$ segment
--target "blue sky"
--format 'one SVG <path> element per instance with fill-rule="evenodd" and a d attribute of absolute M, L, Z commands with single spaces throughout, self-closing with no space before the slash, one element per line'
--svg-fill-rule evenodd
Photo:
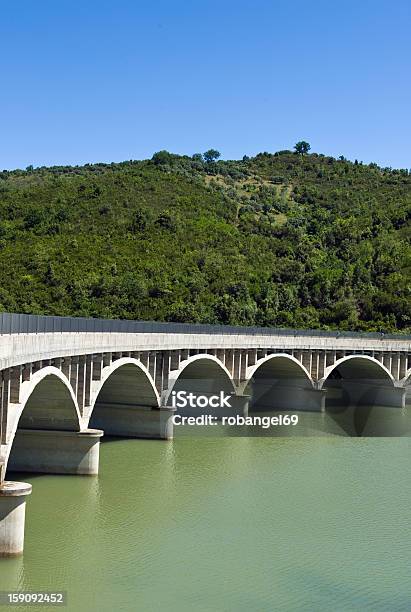
<path fill-rule="evenodd" d="M 407 0 L 276 1 L 260 0 L 158 0 L 154 2 L 90 0 L 12 0 L 1 2 L 0 35 L 1 70 L 0 85 L 0 168 L 67 164 L 147 158 L 160 148 L 187 155 L 216 147 L 227 160 L 291 147 L 300 139 L 309 140 L 314 151 L 397 167 L 410 167 L 411 51 L 411 3 Z"/>

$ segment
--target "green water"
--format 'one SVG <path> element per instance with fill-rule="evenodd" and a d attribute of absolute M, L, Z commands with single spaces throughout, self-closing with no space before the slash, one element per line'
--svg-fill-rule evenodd
<path fill-rule="evenodd" d="M 27 506 L 25 557 L 0 561 L 0 589 L 68 591 L 68 610 L 77 612 L 130 610 L 179 612 L 240 611 L 350 611 L 354 610 L 411 611 L 411 470 L 409 437 L 346 437 L 329 417 L 327 428 L 321 415 L 301 415 L 299 435 L 267 437 L 225 437 L 222 432 L 213 437 L 179 436 L 173 441 L 113 440 L 102 444 L 99 477 L 53 476 L 24 477 L 34 485 Z M 397 410 L 395 418 L 409 421 L 409 415 Z"/>

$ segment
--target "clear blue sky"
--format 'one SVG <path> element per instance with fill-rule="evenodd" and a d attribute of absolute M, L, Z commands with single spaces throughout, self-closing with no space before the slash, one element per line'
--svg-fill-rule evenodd
<path fill-rule="evenodd" d="M 270 1 L 266 0 L 109 0 L 6 0 L 1 3 L 0 24 L 1 75 L 0 80 L 0 169 L 19 167 L 147 158 L 160 148 L 187 155 L 216 147 L 226 159 L 292 147 L 301 138 L 309 141 L 314 151 L 397 167 L 411 167 L 410 145 L 411 75 L 411 3 L 407 0 L 311 0 Z"/>

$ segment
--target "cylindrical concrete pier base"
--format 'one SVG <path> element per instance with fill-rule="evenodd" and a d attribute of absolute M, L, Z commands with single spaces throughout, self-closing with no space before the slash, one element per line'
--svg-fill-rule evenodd
<path fill-rule="evenodd" d="M 32 490 L 32 485 L 27 483 L 21 482 L 4 481 L 0 486 L 0 557 L 10 557 L 22 554 L 24 546 L 25 508 L 26 496 L 30 494 Z"/>
<path fill-rule="evenodd" d="M 66 474 L 98 475 L 99 463 L 99 449 L 100 441 L 103 431 L 95 429 L 88 429 L 78 432 L 64 431 L 19 429 L 16 433 L 8 464 L 8 471 Z"/>

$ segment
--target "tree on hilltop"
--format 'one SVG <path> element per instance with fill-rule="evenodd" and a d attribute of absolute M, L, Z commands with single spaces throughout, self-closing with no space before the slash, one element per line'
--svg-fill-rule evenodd
<path fill-rule="evenodd" d="M 307 154 L 311 147 L 309 143 L 305 141 L 300 141 L 296 143 L 294 148 L 296 153 L 299 154 L 304 155 L 302 154 Z"/>
<path fill-rule="evenodd" d="M 214 149 L 210 149 L 203 154 L 204 160 L 207 162 L 212 162 L 217 160 L 221 155 L 219 151 Z"/>
<path fill-rule="evenodd" d="M 163 165 L 167 164 L 171 162 L 173 158 L 172 154 L 165 150 L 161 150 L 153 154 L 152 159 L 155 165 Z"/>

